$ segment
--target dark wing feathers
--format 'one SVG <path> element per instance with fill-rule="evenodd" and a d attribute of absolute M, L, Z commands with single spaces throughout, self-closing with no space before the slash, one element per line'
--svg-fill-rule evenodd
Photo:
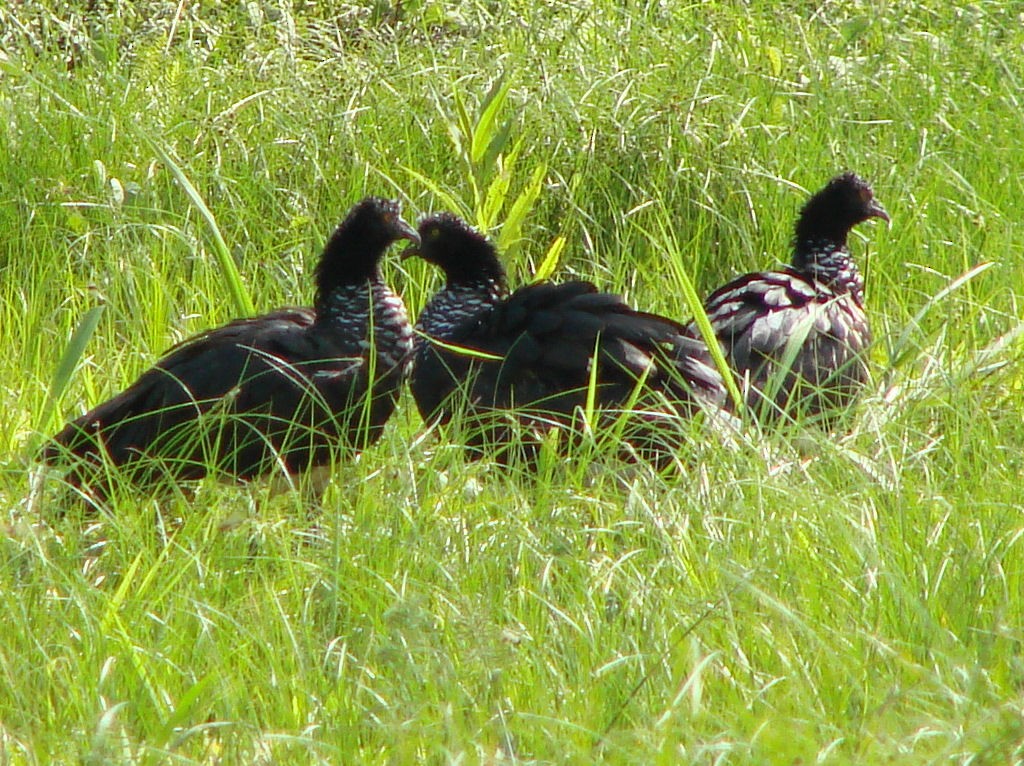
<path fill-rule="evenodd" d="M 518 373 L 528 374 L 531 383 L 548 388 L 552 391 L 588 384 L 590 360 L 597 349 L 602 360 L 621 364 L 624 370 L 637 371 L 636 355 L 650 350 L 649 338 L 636 330 L 638 318 L 618 296 L 598 292 L 590 283 L 572 282 L 563 284 L 545 284 L 528 286 L 519 290 L 491 314 L 487 334 L 503 345 L 509 341 L 511 353 L 505 354 L 506 380 L 514 380 Z M 529 350 L 531 354 L 521 354 L 518 349 Z M 531 363 L 536 360 L 544 363 L 537 365 Z M 636 345 L 626 352 L 631 343 Z"/>
<path fill-rule="evenodd" d="M 116 463 L 124 462 L 140 452 L 157 435 L 193 417 L 200 404 L 212 396 L 224 394 L 234 383 L 223 385 L 226 380 L 238 381 L 238 371 L 230 369 L 233 345 L 243 339 L 254 345 L 251 320 L 239 320 L 216 330 L 205 332 L 173 346 L 157 364 L 142 374 L 137 381 L 122 392 L 69 423 L 45 447 L 42 457 L 47 462 L 58 462 L 62 454 L 69 452 L 80 457 L 106 451 Z M 207 374 L 214 359 L 223 374 L 213 375 Z M 198 379 L 193 372 L 198 369 L 204 372 Z M 184 385 L 183 380 L 193 380 L 190 386 Z"/>
<path fill-rule="evenodd" d="M 117 464 L 129 464 L 143 456 L 182 461 L 175 473 L 180 479 L 204 476 L 210 458 L 222 469 L 244 479 L 262 473 L 276 456 L 267 447 L 269 442 L 291 468 L 300 469 L 325 457 L 329 442 L 346 436 L 351 425 L 339 414 L 366 390 L 366 382 L 358 362 L 358 347 L 349 339 L 309 331 L 316 315 L 305 309 L 285 309 L 254 319 L 239 320 L 197 336 L 174 347 L 128 389 L 67 425 L 42 452 L 45 462 L 61 462 L 68 452 L 83 457 L 105 453 Z M 211 418 L 206 427 L 196 428 L 198 418 Z"/>
<path fill-rule="evenodd" d="M 633 310 L 616 295 L 599 292 L 588 282 L 570 282 L 561 284 L 541 283 L 520 288 L 502 303 L 456 328 L 451 341 L 498 357 L 500 361 L 480 361 L 433 346 L 433 352 L 422 355 L 418 363 L 414 393 L 425 417 L 448 416 L 445 399 L 465 380 L 470 387 L 468 399 L 472 405 L 498 409 L 543 402 L 540 408 L 566 416 L 585 403 L 595 350 L 599 361 L 598 382 L 607 403 L 624 402 L 641 376 L 648 381 L 688 379 L 693 370 L 680 359 L 690 353 L 708 355 L 702 344 L 685 337 L 685 327 L 669 319 Z M 681 393 L 690 383 L 708 398 L 725 398 L 721 380 L 710 366 L 700 370 L 697 382 L 686 380 L 677 388 Z"/>
<path fill-rule="evenodd" d="M 838 292 L 792 269 L 748 274 L 715 291 L 705 302 L 706 311 L 733 369 L 748 385 L 747 403 L 758 410 L 763 405 L 764 391 L 771 388 L 791 342 L 801 344 L 791 367 L 783 377 L 772 403 L 777 410 L 791 410 L 798 402 L 810 414 L 845 407 L 869 376 L 862 355 L 872 340 L 863 308 L 850 293 Z M 690 325 L 691 335 L 697 331 Z"/>

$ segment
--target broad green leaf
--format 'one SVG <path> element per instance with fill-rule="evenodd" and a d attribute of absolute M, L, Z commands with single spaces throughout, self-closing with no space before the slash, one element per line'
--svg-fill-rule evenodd
<path fill-rule="evenodd" d="M 549 279 L 555 271 L 559 262 L 561 254 L 565 247 L 566 243 L 566 238 L 560 234 L 554 240 L 549 247 L 539 266 L 536 270 L 532 280 L 534 283 L 543 281 Z"/>
<path fill-rule="evenodd" d="M 488 231 L 495 227 L 500 213 L 505 204 L 511 184 L 512 176 L 511 170 L 502 163 L 498 173 L 493 178 L 487 187 L 486 193 L 480 209 L 477 213 L 478 224 L 484 231 Z"/>
<path fill-rule="evenodd" d="M 503 122 L 490 144 L 482 159 L 476 166 L 475 171 L 480 179 L 486 179 L 493 171 L 503 150 L 507 146 L 515 121 L 509 118 Z M 507 155 L 503 164 L 507 170 L 509 166 Z"/>
<path fill-rule="evenodd" d="M 538 198 L 542 190 L 547 171 L 547 165 L 542 163 L 535 170 L 529 183 L 520 193 L 510 209 L 498 236 L 497 243 L 499 251 L 505 252 L 520 240 L 523 225 L 527 216 Z"/>
<path fill-rule="evenodd" d="M 211 672 L 201 678 L 186 691 L 178 700 L 171 714 L 155 737 L 155 742 L 164 745 L 173 741 L 181 742 L 181 736 L 175 736 L 178 731 L 186 726 L 192 719 L 197 702 L 207 697 L 209 686 L 220 677 L 216 672 Z"/>
<path fill-rule="evenodd" d="M 480 163 L 493 141 L 501 139 L 502 131 L 495 128 L 498 116 L 503 106 L 510 88 L 510 83 L 504 81 L 504 77 L 497 79 L 481 105 L 482 109 L 472 133 L 472 138 L 470 159 L 474 165 Z M 500 151 L 501 147 L 496 150 Z"/>

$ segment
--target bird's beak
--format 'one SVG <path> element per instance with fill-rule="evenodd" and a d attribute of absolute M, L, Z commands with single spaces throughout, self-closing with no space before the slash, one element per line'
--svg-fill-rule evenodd
<path fill-rule="evenodd" d="M 421 257 L 422 255 L 420 247 L 421 243 L 420 238 L 417 236 L 415 240 L 400 253 L 400 260 L 404 262 L 413 257 Z"/>
<path fill-rule="evenodd" d="M 418 248 L 422 242 L 416 229 L 412 227 L 409 223 L 398 217 L 397 224 L 397 228 L 399 237 L 409 240 L 413 243 L 409 248 Z"/>
<path fill-rule="evenodd" d="M 869 209 L 869 215 L 884 220 L 887 224 L 891 226 L 891 219 L 888 213 L 878 200 L 872 200 Z"/>

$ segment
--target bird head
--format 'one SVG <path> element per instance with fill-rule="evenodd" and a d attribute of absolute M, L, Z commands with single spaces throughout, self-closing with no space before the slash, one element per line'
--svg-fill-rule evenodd
<path fill-rule="evenodd" d="M 849 222 L 851 226 L 873 218 L 880 218 L 890 224 L 891 220 L 889 214 L 875 197 L 870 184 L 850 171 L 833 178 L 819 194 L 825 197 L 837 212 L 838 216 Z"/>
<path fill-rule="evenodd" d="M 367 250 L 379 250 L 382 255 L 385 248 L 399 239 L 408 239 L 415 244 L 419 244 L 419 236 L 415 229 L 401 217 L 401 206 L 399 202 L 377 197 L 367 197 L 352 207 L 346 217 L 339 226 L 335 233 L 343 233 L 350 241 L 361 242 Z"/>
<path fill-rule="evenodd" d="M 443 269 L 449 284 L 474 283 L 488 280 L 504 282 L 505 272 L 500 262 L 495 246 L 482 234 L 474 229 L 461 219 L 451 213 L 441 213 L 426 217 L 419 222 L 418 229 L 420 242 L 409 247 L 402 254 L 402 260 L 417 256 Z"/>
<path fill-rule="evenodd" d="M 873 218 L 879 218 L 890 224 L 890 216 L 882 205 L 875 197 L 871 185 L 851 171 L 832 178 L 825 187 L 811 197 L 802 210 L 797 224 L 796 233 L 798 243 L 813 240 L 827 240 L 845 244 L 848 233 L 855 225 Z"/>
<path fill-rule="evenodd" d="M 343 285 L 360 284 L 379 276 L 379 263 L 390 245 L 400 239 L 407 239 L 415 243 L 419 243 L 419 236 L 414 228 L 402 218 L 400 204 L 395 201 L 374 197 L 367 197 L 352 207 L 347 215 L 331 235 L 323 251 L 316 269 L 318 303 L 335 289 Z"/>

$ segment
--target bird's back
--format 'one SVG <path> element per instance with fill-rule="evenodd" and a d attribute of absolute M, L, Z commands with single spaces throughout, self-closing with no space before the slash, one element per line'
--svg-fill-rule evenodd
<path fill-rule="evenodd" d="M 570 282 L 561 284 L 541 283 L 523 287 L 495 306 L 460 324 L 442 340 L 448 348 L 432 343 L 420 355 L 414 375 L 414 395 L 424 417 L 447 420 L 460 402 L 475 414 L 516 410 L 520 421 L 527 419 L 538 431 L 551 424 L 567 424 L 591 403 L 605 411 L 637 402 L 637 386 L 667 394 L 676 404 L 725 398 L 721 379 L 710 365 L 703 344 L 685 337 L 685 328 L 670 319 L 632 309 L 618 296 L 600 292 L 588 282 Z M 506 440 L 507 434 L 502 430 L 493 440 Z"/>
<path fill-rule="evenodd" d="M 772 412 L 801 410 L 811 416 L 846 406 L 867 380 L 868 374 L 863 355 L 872 340 L 868 323 L 858 293 L 839 291 L 807 274 L 792 268 L 747 274 L 712 292 L 704 304 L 708 317 L 734 371 L 747 390 L 747 402 L 755 411 Z"/>

